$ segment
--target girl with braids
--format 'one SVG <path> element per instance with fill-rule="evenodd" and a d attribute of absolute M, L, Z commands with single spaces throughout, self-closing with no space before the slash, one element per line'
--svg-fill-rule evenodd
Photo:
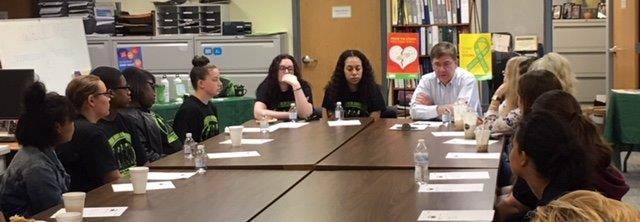
<path fill-rule="evenodd" d="M 334 71 L 330 81 L 325 88 L 325 93 L 323 105 L 330 119 L 333 115 L 336 106 L 336 102 L 341 102 L 344 112 L 344 117 L 370 117 L 379 118 L 381 113 L 385 108 L 385 103 L 379 88 L 374 79 L 374 73 L 370 63 L 366 56 L 361 52 L 357 50 L 346 50 L 339 57 Z"/>

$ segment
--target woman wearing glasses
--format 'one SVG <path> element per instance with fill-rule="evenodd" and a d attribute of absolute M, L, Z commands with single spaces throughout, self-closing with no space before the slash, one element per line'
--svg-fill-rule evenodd
<path fill-rule="evenodd" d="M 259 119 L 268 118 L 289 119 L 289 111 L 291 103 L 295 103 L 299 118 L 307 118 L 313 114 L 312 97 L 311 87 L 307 82 L 303 80 L 299 67 L 294 58 L 290 55 L 283 54 L 274 58 L 269 68 L 267 77 L 264 80 L 258 87 L 256 91 L 256 102 L 254 105 L 254 118 Z"/>
<path fill-rule="evenodd" d="M 108 90 L 112 93 L 112 97 L 110 101 L 110 110 L 109 114 L 98 121 L 98 124 L 107 137 L 107 143 L 112 150 L 116 158 L 121 173 L 127 172 L 129 167 L 138 166 L 143 166 L 148 162 L 144 148 L 141 144 L 138 136 L 132 124 L 133 120 L 119 113 L 122 109 L 126 108 L 131 100 L 130 89 L 124 77 L 120 71 L 112 67 L 106 67 L 102 66 L 93 70 L 91 74 L 99 77 L 104 83 Z"/>
<path fill-rule="evenodd" d="M 117 180 L 121 175 L 114 154 L 107 142 L 107 137 L 97 124 L 98 120 L 109 115 L 111 95 L 104 83 L 97 76 L 89 75 L 75 77 L 68 85 L 65 93 L 67 98 L 70 100 L 78 114 L 75 120 L 75 130 L 71 141 L 67 143 L 60 145 L 56 150 L 58 157 L 69 175 L 71 180 L 69 191 L 80 191 L 87 192 L 105 184 Z"/>
<path fill-rule="evenodd" d="M 210 100 L 219 94 L 222 89 L 222 83 L 220 80 L 220 71 L 215 65 L 209 64 L 210 60 L 203 56 L 196 56 L 192 61 L 193 67 L 190 73 L 190 78 L 192 86 L 195 91 L 194 94 L 184 98 L 184 101 L 177 112 L 174 120 L 173 129 L 183 144 L 187 133 L 191 133 L 193 139 L 197 142 L 201 142 L 218 134 L 219 133 L 218 126 L 217 110 Z"/>

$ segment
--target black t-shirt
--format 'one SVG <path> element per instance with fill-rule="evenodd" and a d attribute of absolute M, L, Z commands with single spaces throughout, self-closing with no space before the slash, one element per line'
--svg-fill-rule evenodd
<path fill-rule="evenodd" d="M 256 100 L 261 102 L 266 105 L 268 110 L 280 111 L 284 112 L 289 111 L 291 103 L 295 103 L 295 99 L 293 91 L 289 86 L 288 90 L 283 92 L 278 88 L 278 92 L 276 95 L 272 96 L 269 95 L 266 85 L 263 83 L 259 85 L 256 91 Z M 313 100 L 311 88 L 306 82 L 301 82 L 301 88 L 307 98 L 309 103 L 313 103 Z"/>
<path fill-rule="evenodd" d="M 145 114 L 150 115 L 154 118 L 157 127 L 162 131 L 163 141 L 164 154 L 167 155 L 172 154 L 176 152 L 181 151 L 183 145 L 176 133 L 166 123 L 163 117 L 152 112 L 151 112 Z"/>
<path fill-rule="evenodd" d="M 181 142 L 184 142 L 186 133 L 191 133 L 195 142 L 201 142 L 218 134 L 218 125 L 217 110 L 211 101 L 206 104 L 203 103 L 196 97 L 192 95 L 186 98 L 176 114 L 173 125 L 174 130 Z"/>
<path fill-rule="evenodd" d="M 348 90 L 339 91 L 335 101 L 333 98 L 329 98 L 328 91 L 325 91 L 324 101 L 322 106 L 327 110 L 327 112 L 333 113 L 336 106 L 336 102 L 341 102 L 342 106 L 344 110 L 344 117 L 369 117 L 372 112 L 381 111 L 385 110 L 385 105 L 384 100 L 377 84 L 372 91 L 371 96 L 363 101 L 363 99 L 361 99 L 358 91 L 352 92 Z"/>
<path fill-rule="evenodd" d="M 75 125 L 75 129 L 72 140 L 64 144 L 60 145 L 56 148 L 57 155 L 70 177 L 71 181 L 69 191 L 78 191 L 87 192 L 105 184 L 102 178 L 107 173 L 119 169 L 118 165 L 112 150 L 107 143 L 107 138 L 103 131 L 96 124 L 90 123 L 85 117 L 81 116 L 74 121 Z"/>
<path fill-rule="evenodd" d="M 112 150 L 116 158 L 121 173 L 127 173 L 129 168 L 135 166 L 143 166 L 148 162 L 145 148 L 141 145 L 139 137 L 133 125 L 134 120 L 119 113 L 116 113 L 115 119 L 111 121 L 101 119 L 98 124 L 105 134 L 107 138 L 107 144 Z"/>
<path fill-rule="evenodd" d="M 167 154 L 171 154 L 180 149 L 181 145 L 176 135 L 171 130 L 169 135 L 173 141 L 169 141 L 167 130 L 162 128 L 161 126 L 167 127 L 162 119 L 157 120 L 157 116 L 150 112 L 146 112 L 137 108 L 127 108 L 119 111 L 120 113 L 132 120 L 132 124 L 134 127 L 135 132 L 139 137 L 141 145 L 146 149 L 146 156 L 149 161 L 152 162 L 159 159 Z"/>

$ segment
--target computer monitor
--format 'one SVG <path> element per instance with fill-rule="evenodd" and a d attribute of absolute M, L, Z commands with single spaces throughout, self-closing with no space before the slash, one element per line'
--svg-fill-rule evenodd
<path fill-rule="evenodd" d="M 0 69 L 0 119 L 7 120 L 14 120 L 18 118 L 23 109 L 23 92 L 28 86 L 34 82 L 34 69 Z"/>

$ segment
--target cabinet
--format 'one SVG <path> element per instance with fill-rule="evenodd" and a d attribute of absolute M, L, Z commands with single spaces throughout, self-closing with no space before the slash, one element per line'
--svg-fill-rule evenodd
<path fill-rule="evenodd" d="M 205 34 L 213 34 L 222 35 L 222 29 L 221 25 L 223 21 L 229 21 L 228 5 L 224 4 L 185 4 L 183 5 L 172 5 L 156 6 L 157 29 L 156 31 L 157 35 L 186 34 L 196 34 L 200 33 Z"/>

